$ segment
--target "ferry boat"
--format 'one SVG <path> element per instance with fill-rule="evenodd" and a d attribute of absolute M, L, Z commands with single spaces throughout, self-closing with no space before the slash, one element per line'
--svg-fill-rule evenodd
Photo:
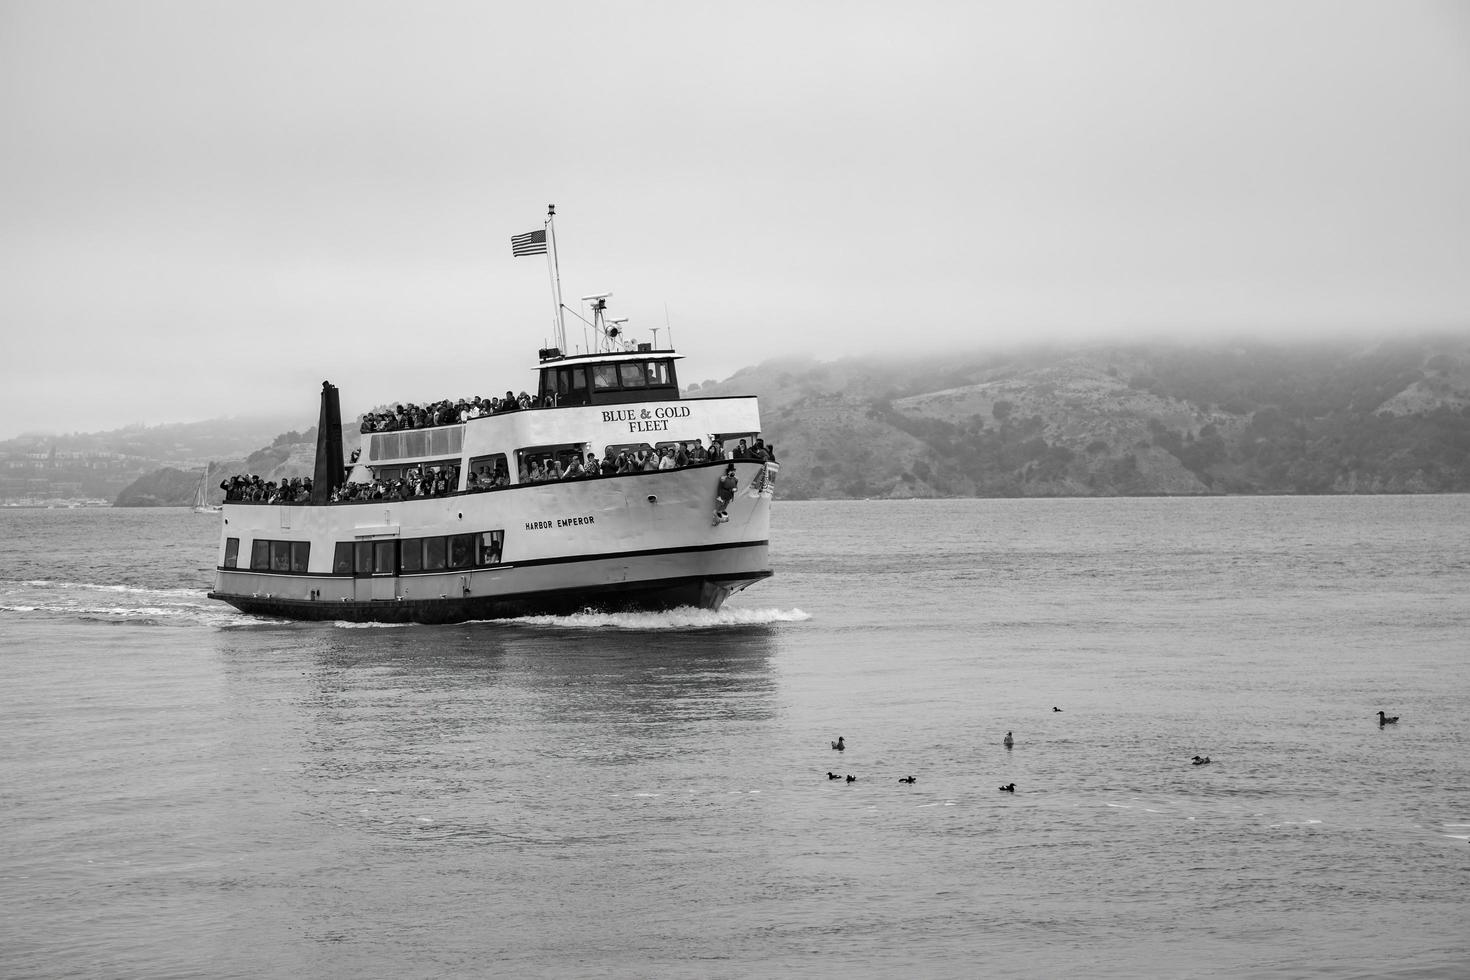
<path fill-rule="evenodd" d="M 225 500 L 212 597 L 251 614 L 301 620 L 440 623 L 598 610 L 658 610 L 686 606 L 715 610 L 731 595 L 772 574 L 768 555 L 770 512 L 779 465 L 769 458 L 718 458 L 676 468 L 534 482 L 524 478 L 531 465 L 695 443 L 754 444 L 761 430 L 756 396 L 682 397 L 674 348 L 622 341 L 618 322 L 605 320 L 605 293 L 594 300 L 594 330 L 602 339 L 591 353 L 568 354 L 558 347 L 540 349 L 535 405 L 431 427 L 366 432 L 350 472 L 344 457 L 339 390 L 323 382 L 314 473 L 309 500 L 272 503 Z M 400 482 L 412 472 L 456 475 L 443 495 L 398 499 L 334 500 L 343 484 Z M 729 470 L 735 477 L 733 500 L 722 501 L 719 486 Z M 482 473 L 505 484 L 478 490 Z"/>

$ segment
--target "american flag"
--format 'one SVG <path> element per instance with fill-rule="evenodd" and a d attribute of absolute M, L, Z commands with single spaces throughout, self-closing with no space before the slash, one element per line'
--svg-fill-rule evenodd
<path fill-rule="evenodd" d="M 547 254 L 547 240 L 545 228 L 513 236 L 511 240 L 513 256 L 519 256 Z"/>

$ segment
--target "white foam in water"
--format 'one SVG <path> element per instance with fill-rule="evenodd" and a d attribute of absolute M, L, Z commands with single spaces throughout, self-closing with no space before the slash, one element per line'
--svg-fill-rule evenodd
<path fill-rule="evenodd" d="M 170 605 L 88 605 L 73 602 L 54 604 L 0 604 L 0 613 L 54 615 L 120 623 L 146 623 L 161 626 L 226 626 L 259 621 L 232 610 L 218 609 L 206 605 L 190 603 Z"/>
<path fill-rule="evenodd" d="M 779 622 L 801 622 L 811 619 L 810 615 L 801 610 L 726 608 L 716 611 L 687 607 L 679 607 L 671 610 L 656 612 L 622 612 L 612 613 L 590 610 L 566 616 L 534 616 L 511 619 L 506 622 L 528 625 L 581 629 L 613 629 L 644 630 L 726 628 L 733 626 L 766 625 Z"/>
<path fill-rule="evenodd" d="M 18 584 L 35 587 L 57 587 L 70 590 L 77 589 L 128 594 L 180 597 L 198 599 L 203 598 L 206 593 L 205 589 L 154 589 L 112 584 L 104 584 L 77 582 L 68 582 L 52 580 L 27 580 Z"/>
<path fill-rule="evenodd" d="M 185 609 L 177 607 L 141 606 L 136 607 L 116 606 L 90 606 L 68 605 L 38 606 L 7 606 L 0 606 L 0 611 L 15 612 L 36 612 L 116 618 L 161 617 L 182 617 L 197 618 L 200 609 Z"/>

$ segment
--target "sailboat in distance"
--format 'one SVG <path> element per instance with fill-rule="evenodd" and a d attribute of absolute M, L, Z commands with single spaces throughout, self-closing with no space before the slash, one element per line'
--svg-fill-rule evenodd
<path fill-rule="evenodd" d="M 192 511 L 197 514 L 217 514 L 222 513 L 222 505 L 209 503 L 209 489 L 208 482 L 213 466 L 212 461 L 207 464 L 196 488 L 196 492 Z"/>

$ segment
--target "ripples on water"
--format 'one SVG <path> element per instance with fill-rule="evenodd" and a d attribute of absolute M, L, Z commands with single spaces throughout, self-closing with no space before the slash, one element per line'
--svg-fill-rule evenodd
<path fill-rule="evenodd" d="M 1470 967 L 1463 898 L 1470 874 L 1470 694 L 1463 670 L 1470 584 L 1465 498 L 1407 498 L 782 504 L 773 536 L 777 574 L 716 614 L 585 615 L 439 627 L 352 627 L 260 621 L 204 598 L 218 527 L 188 512 L 1 513 L 0 617 L 5 673 L 0 705 L 8 831 L 0 877 L 0 973 L 18 976 L 895 976 L 1463 976 Z M 1378 707 L 1404 720 L 1380 730 Z"/>

